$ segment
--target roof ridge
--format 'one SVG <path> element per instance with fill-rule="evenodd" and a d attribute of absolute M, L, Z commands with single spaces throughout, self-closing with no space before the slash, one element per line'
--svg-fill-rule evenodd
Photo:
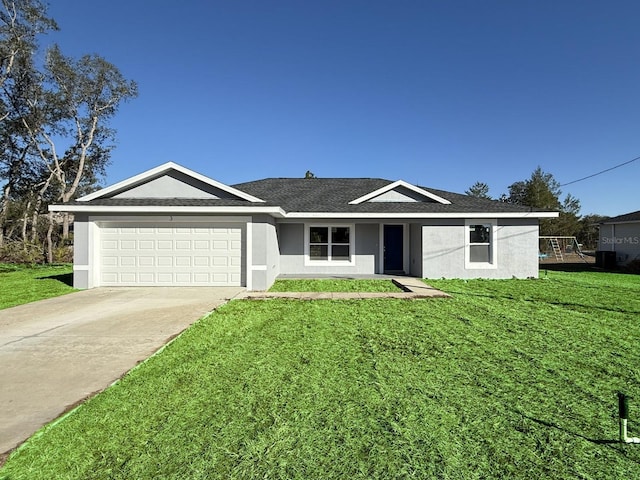
<path fill-rule="evenodd" d="M 248 183 L 257 181 L 270 180 L 381 180 L 393 182 L 391 180 L 379 177 L 316 177 L 312 178 L 296 177 L 267 177 L 265 178 L 257 179 L 241 183 Z"/>

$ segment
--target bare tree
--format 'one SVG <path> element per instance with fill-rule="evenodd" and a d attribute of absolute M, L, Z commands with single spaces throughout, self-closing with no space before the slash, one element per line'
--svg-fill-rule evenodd
<path fill-rule="evenodd" d="M 52 260 L 53 234 L 58 235 L 57 220 L 49 213 L 45 232 L 39 224 L 50 202 L 69 202 L 83 189 L 94 187 L 109 163 L 115 132 L 109 128 L 109 122 L 116 113 L 120 104 L 137 96 L 137 83 L 126 79 L 116 67 L 98 55 L 85 55 L 78 59 L 66 57 L 57 45 L 49 49 L 43 66 L 35 66 L 34 57 L 38 53 L 37 36 L 57 28 L 55 21 L 47 17 L 45 5 L 38 0 L 0 0 L 0 181 L 4 181 L 0 191 L 0 248 L 9 222 L 21 223 L 22 242 L 46 242 L 48 260 Z M 69 216 L 62 214 L 62 239 L 69 237 Z M 9 219 L 10 214 L 15 215 L 16 208 L 11 205 L 21 206 L 18 217 Z"/>
<path fill-rule="evenodd" d="M 127 80 L 115 66 L 97 55 L 86 55 L 76 61 L 63 55 L 56 45 L 48 53 L 46 65 L 45 86 L 39 99 L 32 102 L 34 114 L 24 120 L 24 125 L 33 140 L 41 160 L 50 173 L 51 182 L 45 186 L 55 188 L 54 201 L 67 202 L 74 197 L 86 174 L 95 178 L 96 173 L 102 173 L 109 160 L 109 154 L 112 146 L 107 143 L 113 139 L 114 133 L 107 125 L 121 103 L 137 96 L 137 86 L 135 82 Z M 63 239 L 68 237 L 69 217 L 65 215 L 63 223 Z M 66 139 L 67 147 L 62 153 L 58 147 L 59 138 Z M 28 118 L 45 120 L 30 126 Z M 40 204 L 44 197 L 44 191 L 39 200 Z"/>
<path fill-rule="evenodd" d="M 37 48 L 37 35 L 58 29 L 55 21 L 47 16 L 45 5 L 37 0 L 0 0 L 0 178 L 5 181 L 0 192 L 0 248 L 3 244 L 12 200 L 25 194 L 25 184 L 29 183 L 26 179 L 33 174 L 33 169 L 29 164 L 31 143 L 26 136 L 20 120 L 25 111 L 25 95 L 34 79 L 33 55 Z"/>

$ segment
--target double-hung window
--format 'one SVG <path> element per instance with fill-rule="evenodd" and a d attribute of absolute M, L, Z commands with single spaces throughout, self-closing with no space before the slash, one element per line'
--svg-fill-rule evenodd
<path fill-rule="evenodd" d="M 347 263 L 351 262 L 353 253 L 353 225 L 338 225 L 334 226 L 322 225 L 311 225 L 307 227 L 307 242 L 308 260 L 311 262 L 324 262 Z"/>
<path fill-rule="evenodd" d="M 496 268 L 496 244 L 495 240 L 496 230 L 496 222 L 491 220 L 467 220 L 465 225 L 466 245 L 465 259 L 467 268 Z"/>

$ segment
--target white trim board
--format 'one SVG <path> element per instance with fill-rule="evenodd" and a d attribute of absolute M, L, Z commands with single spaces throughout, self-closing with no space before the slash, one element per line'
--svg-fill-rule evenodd
<path fill-rule="evenodd" d="M 360 218 L 365 219 L 419 219 L 436 218 L 440 219 L 459 218 L 486 218 L 489 216 L 493 218 L 558 218 L 558 212 L 505 212 L 501 213 L 481 212 L 462 212 L 440 213 L 367 213 L 345 212 L 293 212 L 284 214 L 284 218 L 304 218 L 325 219 L 329 220 L 334 219 L 356 219 Z"/>
<path fill-rule="evenodd" d="M 271 215 L 276 218 L 285 218 L 298 219 L 302 218 L 323 219 L 330 221 L 337 219 L 427 219 L 432 218 L 436 219 L 457 218 L 485 218 L 489 216 L 493 218 L 558 218 L 559 212 L 456 212 L 444 213 L 440 212 L 390 213 L 330 212 L 296 212 L 286 213 L 281 207 L 271 206 L 230 207 L 226 206 L 117 206 L 67 205 L 49 205 L 50 212 L 90 213 L 116 213 L 195 214 L 257 214 L 262 213 Z"/>
<path fill-rule="evenodd" d="M 105 222 L 127 223 L 164 222 L 188 223 L 192 222 L 211 223 L 246 223 L 251 222 L 252 216 L 185 216 L 154 215 L 120 216 L 92 216 L 88 216 L 88 221 L 97 223 L 99 225 Z"/>
<path fill-rule="evenodd" d="M 56 205 L 49 205 L 49 211 L 54 212 L 78 212 L 99 213 L 103 212 L 108 213 L 157 213 L 198 214 L 202 213 L 221 214 L 255 214 L 262 213 L 269 214 L 275 217 L 284 217 L 285 213 L 280 207 L 270 206 L 253 206 L 239 207 L 217 206 L 117 206 L 95 205 L 69 205 L 60 204 Z"/>

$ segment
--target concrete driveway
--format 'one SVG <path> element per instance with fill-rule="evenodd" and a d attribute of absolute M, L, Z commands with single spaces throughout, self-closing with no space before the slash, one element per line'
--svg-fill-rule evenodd
<path fill-rule="evenodd" d="M 120 287 L 87 290 L 0 311 L 0 463 L 4 454 L 16 447 L 42 426 L 88 396 L 104 389 L 141 361 L 148 357 L 195 321 L 242 292 L 244 288 L 226 287 L 173 287 L 137 288 Z"/>

